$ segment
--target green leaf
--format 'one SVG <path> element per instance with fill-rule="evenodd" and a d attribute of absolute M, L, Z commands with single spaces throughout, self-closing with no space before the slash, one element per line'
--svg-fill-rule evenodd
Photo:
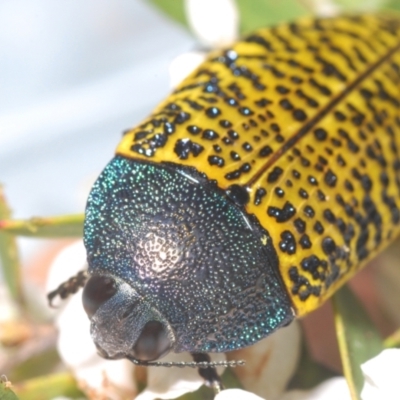
<path fill-rule="evenodd" d="M 386 9 L 396 10 L 400 11 L 400 0 L 390 0 L 388 1 L 387 1 L 383 8 Z"/>
<path fill-rule="evenodd" d="M 185 11 L 184 4 L 184 0 L 150 0 L 150 3 L 157 7 L 164 13 L 173 19 L 186 27 L 188 27 Z"/>
<path fill-rule="evenodd" d="M 83 393 L 78 389 L 76 381 L 70 373 L 61 373 L 44 376 L 26 381 L 24 383 L 16 385 L 14 389 L 20 400 L 50 400 L 55 397 L 62 396 L 73 398 L 80 398 L 84 397 Z"/>
<path fill-rule="evenodd" d="M 236 0 L 240 15 L 240 27 L 241 33 L 248 33 L 258 28 L 265 27 L 277 24 L 281 22 L 290 21 L 302 16 L 309 15 L 310 11 L 297 0 L 281 0 L 277 1 L 265 0 Z"/>
<path fill-rule="evenodd" d="M 83 237 L 83 227 L 84 215 L 82 214 L 75 215 L 48 217 L 45 218 L 41 217 L 36 217 L 26 220 L 9 220 L 0 218 L 0 234 L 2 232 L 15 235 L 39 238 L 49 238 L 72 237 Z"/>
<path fill-rule="evenodd" d="M 3 376 L 1 377 L 0 388 L 0 400 L 18 400 L 18 398 L 12 390 L 8 387 L 10 384 L 8 380 L 7 380 L 5 376 Z"/>
<path fill-rule="evenodd" d="M 21 274 L 19 258 L 17 246 L 15 237 L 3 232 L 0 229 L 0 263 L 5 281 L 12 297 L 21 305 L 24 303 L 21 282 Z M 0 184 L 0 221 L 11 217 L 11 212 L 7 204 L 2 187 Z"/>
<path fill-rule="evenodd" d="M 360 365 L 380 353 L 383 349 L 383 344 L 379 334 L 362 306 L 346 285 L 336 293 L 333 297 L 334 314 L 337 338 L 344 372 L 350 391 L 353 400 L 359 400 L 364 381 Z"/>
<path fill-rule="evenodd" d="M 399 329 L 396 331 L 384 340 L 384 347 L 387 348 L 400 348 L 400 329 Z"/>

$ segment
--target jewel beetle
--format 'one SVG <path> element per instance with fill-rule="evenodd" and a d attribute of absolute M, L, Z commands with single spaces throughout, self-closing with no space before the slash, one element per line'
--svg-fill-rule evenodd
<path fill-rule="evenodd" d="M 167 353 L 188 351 L 195 354 L 229 351 L 251 345 L 283 326 L 317 308 L 374 256 L 398 235 L 400 219 L 400 19 L 385 15 L 363 15 L 318 19 L 306 19 L 255 32 L 223 51 L 213 52 L 141 125 L 126 132 L 112 159 L 94 185 L 87 202 L 84 237 L 89 267 L 88 279 L 83 292 L 83 305 L 91 321 L 91 334 L 100 354 L 107 358 L 124 358 L 151 364 Z"/>

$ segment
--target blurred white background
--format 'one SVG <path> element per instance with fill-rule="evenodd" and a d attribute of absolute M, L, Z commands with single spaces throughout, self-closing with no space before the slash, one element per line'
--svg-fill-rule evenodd
<path fill-rule="evenodd" d="M 144 0 L 0 0 L 0 182 L 4 185 L 6 196 L 16 218 L 22 218 L 83 212 L 87 193 L 92 182 L 112 157 L 123 130 L 141 121 L 169 91 L 168 66 L 175 56 L 195 47 L 195 40 L 185 30 L 168 19 Z M 22 240 L 25 258 L 33 244 L 31 240 Z"/>
<path fill-rule="evenodd" d="M 184 29 L 170 21 L 143 0 L 0 0 L 0 181 L 4 184 L 7 197 L 17 219 L 38 215 L 48 215 L 83 212 L 85 196 L 80 193 L 86 182 L 95 178 L 112 156 L 123 130 L 139 122 L 169 91 L 168 65 L 174 57 L 194 46 L 195 41 Z"/>

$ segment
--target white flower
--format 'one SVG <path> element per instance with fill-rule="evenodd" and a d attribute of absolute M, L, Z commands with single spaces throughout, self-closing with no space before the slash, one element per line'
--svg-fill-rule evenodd
<path fill-rule="evenodd" d="M 263 400 L 262 398 L 250 392 L 245 391 L 240 389 L 228 389 L 220 392 L 214 399 L 215 400 Z"/>
<path fill-rule="evenodd" d="M 236 368 L 235 373 L 239 378 L 245 389 L 250 391 L 269 400 L 279 398 L 285 390 L 288 383 L 296 370 L 300 354 L 300 346 L 301 334 L 298 321 L 293 321 L 289 326 L 280 329 L 271 335 L 250 347 L 232 352 L 227 354 L 229 359 L 244 359 L 246 363 L 245 367 Z"/>
<path fill-rule="evenodd" d="M 205 45 L 212 48 L 219 48 L 227 46 L 234 42 L 238 36 L 239 14 L 234 0 L 186 0 L 185 4 L 187 17 L 191 28 L 201 42 Z"/>
<path fill-rule="evenodd" d="M 364 375 L 365 383 L 361 394 L 362 400 L 395 400 L 400 398 L 400 349 L 388 349 L 383 351 L 377 356 L 364 363 L 361 367 Z"/>
<path fill-rule="evenodd" d="M 198 66 L 205 60 L 206 56 L 206 52 L 198 51 L 194 51 L 190 52 L 184 53 L 178 56 L 171 62 L 169 67 L 170 85 L 173 89 L 185 78 Z"/>

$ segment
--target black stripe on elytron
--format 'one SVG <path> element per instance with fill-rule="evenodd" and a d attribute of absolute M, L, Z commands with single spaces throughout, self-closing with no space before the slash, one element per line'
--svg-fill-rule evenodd
<path fill-rule="evenodd" d="M 287 142 L 271 156 L 268 160 L 253 176 L 245 185 L 246 186 L 251 187 L 276 161 L 295 145 L 301 139 L 314 128 L 316 124 L 322 120 L 325 116 L 360 84 L 365 79 L 384 63 L 396 52 L 400 49 L 400 44 L 399 44 L 393 48 L 384 56 L 368 68 L 365 72 L 361 74 L 339 94 L 334 98 L 316 115 L 312 118 L 290 138 L 289 138 Z"/>

